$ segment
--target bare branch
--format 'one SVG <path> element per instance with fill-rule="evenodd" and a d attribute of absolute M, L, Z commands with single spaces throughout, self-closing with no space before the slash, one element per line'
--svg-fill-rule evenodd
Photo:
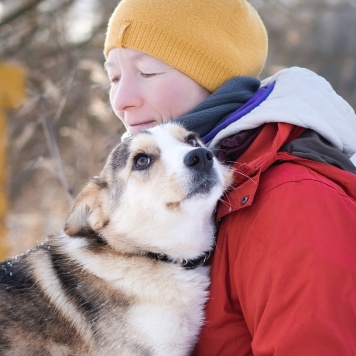
<path fill-rule="evenodd" d="M 58 176 L 61 183 L 65 191 L 67 197 L 70 204 L 72 204 L 74 200 L 72 189 L 70 188 L 66 178 L 62 161 L 54 131 L 52 123 L 49 119 L 47 110 L 44 99 L 42 96 L 39 101 L 42 108 L 43 114 L 41 117 L 41 121 L 46 140 L 47 145 L 52 157 L 56 163 Z"/>
<path fill-rule="evenodd" d="M 6 17 L 0 22 L 0 28 L 3 26 L 7 25 L 18 18 L 22 16 L 27 12 L 30 11 L 35 8 L 38 4 L 42 2 L 44 0 L 34 0 L 30 2 Z"/>

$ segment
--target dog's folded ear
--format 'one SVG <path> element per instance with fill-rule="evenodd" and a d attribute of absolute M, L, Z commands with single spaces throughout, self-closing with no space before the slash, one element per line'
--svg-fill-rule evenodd
<path fill-rule="evenodd" d="M 104 227 L 108 222 L 108 218 L 105 212 L 105 202 L 107 202 L 107 184 L 99 177 L 93 177 L 78 196 L 70 212 L 65 225 L 64 231 L 67 235 L 72 236 L 78 235 L 82 231 L 87 231 L 89 230 L 96 231 Z"/>

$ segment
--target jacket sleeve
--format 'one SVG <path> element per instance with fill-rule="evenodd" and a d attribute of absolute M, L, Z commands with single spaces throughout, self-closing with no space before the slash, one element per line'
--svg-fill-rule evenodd
<path fill-rule="evenodd" d="M 254 355 L 345 355 L 356 355 L 356 202 L 331 182 L 310 172 L 309 176 L 285 181 L 280 184 L 269 187 L 267 183 L 256 196 L 254 203 L 249 207 L 229 216 L 225 239 L 239 239 L 232 268 L 237 297 L 248 329 L 252 337 L 251 348 Z M 279 173 L 277 168 L 266 180 Z"/>

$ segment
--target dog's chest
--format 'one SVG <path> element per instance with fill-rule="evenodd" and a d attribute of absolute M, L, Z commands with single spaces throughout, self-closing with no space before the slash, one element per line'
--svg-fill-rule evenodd
<path fill-rule="evenodd" d="M 196 271 L 182 271 L 190 277 L 182 276 L 181 280 L 175 278 L 175 282 L 160 280 L 159 282 L 154 280 L 150 283 L 142 284 L 141 293 L 135 296 L 130 306 L 124 314 L 116 315 L 113 309 L 111 315 L 112 325 L 107 329 L 106 340 L 108 344 L 115 345 L 115 351 L 119 351 L 121 355 L 129 354 L 144 355 L 167 355 L 174 356 L 187 355 L 194 345 L 200 330 L 204 316 L 203 309 L 207 296 L 208 278 L 205 270 L 203 274 Z M 120 340 L 125 340 L 123 345 Z"/>

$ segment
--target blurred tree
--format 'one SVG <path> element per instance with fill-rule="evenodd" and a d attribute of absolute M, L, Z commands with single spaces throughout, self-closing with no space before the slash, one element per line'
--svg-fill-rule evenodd
<path fill-rule="evenodd" d="M 8 130 L 10 183 L 9 188 L 10 210 L 8 220 L 11 236 L 11 254 L 33 246 L 36 240 L 41 240 L 45 234 L 61 229 L 72 198 L 89 177 L 99 172 L 108 152 L 119 140 L 123 130 L 118 120 L 113 117 L 108 101 L 108 82 L 103 66 L 104 58 L 102 51 L 107 21 L 116 4 L 115 2 L 94 0 L 5 0 L 0 3 L 0 59 L 23 65 L 28 73 L 26 87 L 27 99 L 20 109 L 11 113 Z M 21 236 L 27 236 L 26 241 Z"/>
<path fill-rule="evenodd" d="M 102 52 L 107 22 L 118 1 L 82 0 L 1 0 L 0 5 L 0 58 L 20 64 L 26 68 L 28 74 L 27 89 L 27 99 L 20 109 L 11 113 L 9 124 L 10 213 L 8 219 L 14 253 L 32 245 L 46 234 L 61 229 L 71 200 L 88 177 L 98 173 L 109 150 L 118 140 L 124 129 L 111 111 L 108 100 L 108 82 L 103 66 L 104 58 Z M 355 107 L 356 103 L 356 67 L 355 63 L 356 43 L 354 36 L 356 32 L 356 0 L 250 0 L 260 13 L 269 32 L 270 52 L 267 64 L 262 77 L 272 74 L 279 68 L 295 65 L 308 67 L 326 77 L 340 94 Z M 29 239 L 23 240 L 24 231 Z"/>
<path fill-rule="evenodd" d="M 355 108 L 356 104 L 356 42 L 355 38 L 356 28 L 356 0 L 275 0 L 271 1 L 251 0 L 260 13 L 265 23 L 269 33 L 269 57 L 263 75 L 270 75 L 278 69 L 295 65 L 308 68 L 315 71 L 329 81 L 337 92 Z"/>

